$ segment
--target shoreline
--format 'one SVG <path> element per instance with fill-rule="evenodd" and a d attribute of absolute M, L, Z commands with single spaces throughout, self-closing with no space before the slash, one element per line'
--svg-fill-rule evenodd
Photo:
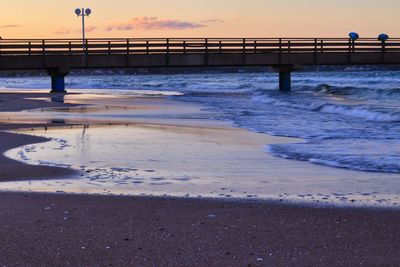
<path fill-rule="evenodd" d="M 199 265 L 220 266 L 275 266 L 279 265 L 294 266 L 330 266 L 363 264 L 370 265 L 396 265 L 400 260 L 400 224 L 400 214 L 397 210 L 368 207 L 322 207 L 276 202 L 260 202 L 252 200 L 237 201 L 229 199 L 197 199 L 170 197 L 122 196 L 108 196 L 84 194 L 61 194 L 22 192 L 0 192 L 0 244 L 3 248 L 0 254 L 0 263 L 4 265 L 61 265 L 65 266 L 88 265 L 127 265 L 158 266 L 162 265 L 185 266 Z M 7 145 L 19 144 L 23 142 L 47 140 L 34 137 L 23 140 L 14 134 L 0 132 L 0 137 L 15 139 Z M 25 173 L 30 170 L 29 165 L 10 160 L 9 164 Z M 12 125 L 0 124 L 0 130 L 36 125 Z M 5 157 L 1 151 L 0 164 Z M 46 127 L 44 123 L 35 126 Z M 49 167 L 53 173 L 55 168 Z"/>
<path fill-rule="evenodd" d="M 26 145 L 47 142 L 49 139 L 27 135 L 10 133 L 5 131 L 17 130 L 26 127 L 32 128 L 37 127 L 44 127 L 48 124 L 36 124 L 0 123 L 0 138 L 2 141 L 0 145 L 0 182 L 30 179 L 46 179 L 54 177 L 63 177 L 71 174 L 75 174 L 76 170 L 62 168 L 42 166 L 27 165 L 23 163 L 6 157 L 4 153 L 9 150 L 18 147 Z M 12 93 L 8 92 L 6 93 L 0 93 L 0 113 L 5 112 L 20 111 L 30 109 L 67 106 L 71 107 L 72 105 L 57 103 L 50 103 L 43 101 L 30 99 L 32 98 L 46 96 L 51 96 L 47 93 Z M 9 105 L 10 101 L 13 105 Z"/>
<path fill-rule="evenodd" d="M 268 203 L 278 201 L 300 205 L 353 208 L 381 208 L 398 209 L 398 198 L 395 190 L 389 196 L 386 183 L 397 184 L 396 176 L 391 176 L 387 179 L 368 173 L 357 173 L 300 162 L 279 159 L 265 155 L 260 144 L 279 142 L 283 140 L 257 135 L 238 128 L 190 125 L 186 123 L 174 124 L 155 122 L 139 122 L 131 124 L 112 124 L 83 126 L 81 125 L 48 127 L 48 131 L 43 128 L 28 129 L 25 133 L 66 141 L 70 147 L 82 147 L 84 143 L 74 143 L 74 139 L 81 139 L 82 130 L 92 141 L 91 150 L 100 153 L 106 146 L 107 142 L 113 142 L 116 136 L 111 133 L 129 132 L 129 142 L 135 142 L 135 153 L 130 157 L 134 163 L 137 153 L 141 154 L 140 162 L 125 165 L 111 159 L 89 155 L 85 157 L 96 162 L 112 162 L 107 165 L 87 165 L 88 161 L 79 160 L 78 164 L 63 158 L 64 153 L 77 156 L 85 151 L 58 150 L 59 142 L 52 142 L 47 145 L 50 149 L 41 150 L 40 146 L 28 146 L 21 150 L 15 150 L 6 155 L 26 163 L 35 164 L 40 161 L 51 162 L 53 166 L 68 166 L 80 171 L 81 175 L 43 181 L 24 181 L 3 183 L 3 191 L 9 191 L 58 192 L 81 194 L 144 196 L 193 197 L 216 199 L 225 198 L 232 201 L 255 200 Z M 190 144 L 198 154 L 184 153 L 190 158 L 194 156 L 202 159 L 206 157 L 208 161 L 187 162 L 184 168 L 179 166 L 182 159 L 165 161 L 164 138 L 160 134 L 169 136 L 167 140 L 174 140 L 168 144 L 170 151 L 182 151 L 187 145 L 172 145 L 176 143 Z M 378 178 L 387 182 L 373 193 L 368 193 L 373 184 L 359 185 L 365 180 Z M 241 179 L 247 175 L 247 169 L 241 169 L 240 165 L 254 167 L 249 182 Z M 99 150 L 95 150 L 96 136 L 100 136 L 102 142 Z M 207 166 L 207 170 L 198 171 L 191 173 L 191 169 L 198 166 Z M 209 146 L 204 151 L 203 147 L 209 143 L 218 143 L 217 147 Z M 172 172 L 176 175 L 164 178 L 162 176 Z M 118 143 L 126 145 L 121 138 L 118 134 Z M 161 184 L 152 181 L 152 177 L 157 177 Z M 123 168 L 132 168 L 133 172 L 125 172 Z M 139 147 L 135 140 L 139 140 L 144 143 Z M 106 168 L 117 169 L 111 174 Z M 113 145 L 112 149 L 118 154 L 118 148 Z M 242 161 L 247 157 L 252 157 L 251 161 Z M 222 159 L 226 159 L 229 164 L 225 165 Z M 212 179 L 215 175 L 223 180 Z M 151 136 L 147 140 L 142 138 L 147 135 Z M 159 153 L 164 153 L 163 157 L 157 157 Z M 211 155 L 220 152 L 216 158 Z M 118 159 L 127 158 L 121 154 Z M 241 161 L 234 161 L 238 155 Z M 240 144 L 236 149 L 232 144 Z M 159 161 L 164 163 L 160 166 L 157 165 Z M 137 136 L 131 141 L 131 135 Z M 271 166 L 276 166 L 275 170 L 271 170 Z M 210 163 L 217 161 L 217 166 Z M 106 179 L 110 175 L 114 179 Z M 104 136 L 111 136 L 108 140 Z M 202 179 L 209 182 L 202 183 Z M 140 175 L 137 179 L 135 175 Z"/>
<path fill-rule="evenodd" d="M 69 196 L 74 197 L 89 197 L 108 198 L 117 200 L 132 199 L 147 201 L 175 201 L 179 202 L 181 201 L 196 202 L 206 204 L 206 203 L 240 205 L 255 205 L 264 206 L 291 208 L 308 209 L 325 210 L 346 210 L 358 212 L 364 211 L 367 212 L 391 212 L 396 213 L 400 212 L 399 207 L 385 206 L 361 205 L 344 205 L 325 203 L 312 203 L 305 201 L 283 201 L 276 199 L 266 199 L 244 198 L 234 198 L 203 197 L 189 196 L 159 195 L 148 195 L 144 194 L 138 195 L 107 194 L 87 193 L 53 192 L 18 191 L 2 191 L 0 188 L 0 194 L 11 194 L 22 195 L 26 194 L 39 196 L 42 195 L 47 195 L 50 197 L 65 197 Z"/>
<path fill-rule="evenodd" d="M 89 118 L 81 121 L 63 120 L 62 124 L 53 122 L 52 116 L 34 117 L 37 112 L 42 113 L 41 103 L 44 103 L 45 109 L 60 110 L 73 113 L 97 111 L 108 110 L 111 106 L 120 110 L 128 109 L 139 110 L 139 114 L 152 114 L 158 116 L 157 110 L 172 109 L 173 114 L 184 114 L 192 112 L 201 112 L 202 106 L 187 104 L 183 108 L 179 102 L 166 100 L 162 97 L 150 98 L 139 96 L 106 96 L 102 94 L 86 94 L 72 93 L 73 98 L 63 96 L 69 103 L 47 102 L 53 95 L 49 93 L 31 93 L 19 92 L 14 95 L 18 97 L 17 105 L 25 107 L 35 101 L 33 115 L 25 111 L 11 120 L 15 124 L 7 123 L 4 116 L 0 117 L 0 137 L 5 141 L 0 147 L 0 166 L 6 166 L 1 173 L 0 167 L 0 182 L 5 182 L 3 192 L 19 192 L 58 193 L 107 195 L 112 196 L 120 195 L 135 196 L 162 196 L 176 198 L 193 198 L 217 200 L 223 199 L 240 202 L 249 200 L 268 204 L 283 202 L 288 205 L 335 208 L 377 208 L 398 210 L 397 197 L 391 202 L 383 203 L 379 201 L 363 200 L 356 194 L 353 199 L 352 192 L 348 194 L 348 201 L 343 202 L 326 199 L 328 191 L 319 191 L 320 198 L 310 197 L 312 191 L 301 192 L 301 188 L 294 189 L 299 195 L 289 194 L 285 191 L 264 191 L 264 195 L 258 195 L 249 188 L 243 188 L 244 191 L 251 190 L 243 195 L 233 193 L 225 195 L 220 196 L 209 194 L 203 190 L 202 192 L 185 192 L 183 187 L 179 187 L 178 194 L 174 191 L 163 190 L 156 193 L 151 190 L 138 191 L 134 190 L 130 192 L 133 188 L 127 189 L 128 191 L 107 191 L 102 192 L 88 188 L 80 192 L 59 186 L 57 181 L 64 182 L 72 181 L 84 176 L 85 170 L 76 166 L 62 162 L 42 165 L 34 162 L 27 163 L 22 156 L 9 158 L 5 156 L 7 151 L 27 145 L 44 143 L 56 138 L 64 138 L 63 135 L 56 137 L 46 133 L 53 131 L 63 131 L 65 135 L 71 130 L 83 128 L 84 132 L 88 129 L 95 129 L 119 127 L 128 127 L 148 129 L 161 129 L 163 134 L 167 128 L 171 128 L 173 133 L 177 133 L 176 138 L 182 138 L 187 132 L 205 136 L 202 142 L 218 142 L 218 146 L 225 146 L 237 142 L 242 143 L 245 139 L 250 141 L 244 141 L 257 149 L 251 153 L 259 153 L 255 151 L 261 149 L 260 145 L 265 146 L 272 144 L 298 142 L 302 139 L 272 136 L 248 132 L 250 131 L 213 120 L 193 119 L 189 121 L 171 120 L 148 118 L 129 121 L 94 119 Z M 286 179 L 292 176 L 294 170 L 311 167 L 307 172 L 293 177 L 302 180 L 302 176 L 315 178 L 313 173 L 319 173 L 318 177 L 324 179 L 337 175 L 341 177 L 337 182 L 350 178 L 348 173 L 343 176 L 341 169 L 325 167 L 304 162 L 289 161 L 284 159 L 279 161 L 277 157 L 269 156 L 261 160 L 271 167 L 275 163 L 281 168 L 293 168 L 289 172 L 290 176 L 280 176 L 278 172 L 271 172 L 266 169 L 264 174 L 271 177 L 277 175 L 277 179 Z M 27 181 L 44 181 L 55 182 L 56 190 L 39 190 L 43 185 L 29 186 Z M 349 171 L 357 175 L 359 179 L 365 175 L 367 179 L 377 179 L 370 173 Z M 20 117 L 25 118 L 34 120 L 33 124 L 20 123 Z M 341 191 L 338 186 L 334 192 L 342 192 L 335 197 L 344 196 L 345 191 Z M 210 139 L 210 135 L 214 136 L 223 135 L 222 139 L 218 138 Z M 175 164 L 171 171 L 180 172 Z M 227 190 L 228 184 L 221 184 L 223 190 Z M 238 182 L 232 175 L 228 175 L 230 180 Z M 162 150 L 152 150 L 152 153 L 162 153 Z M 37 160 L 45 160 L 43 153 Z M 206 173 L 197 173 L 201 176 L 208 177 Z M 13 116 L 13 113 L 5 112 L 6 116 Z M 152 138 L 164 138 L 160 135 L 156 135 Z M 228 137 L 228 143 L 220 142 Z M 0 106 L 0 112 L 4 111 L 4 106 Z M 199 140 L 195 139 L 189 139 L 191 143 Z M 62 113 L 56 113 L 56 118 L 61 115 L 62 119 Z M 11 182 L 19 182 L 19 184 L 12 185 Z M 164 147 L 163 142 L 157 145 Z M 374 198 L 383 197 L 377 194 Z M 13 96 L 9 92 L 4 95 Z M 324 176 L 323 171 L 330 174 Z M 91 173 L 90 168 L 98 168 L 92 165 L 89 169 Z M 82 183 L 76 186 L 86 186 Z M 13 163 L 16 170 L 13 172 Z M 51 158 L 45 158 L 50 162 Z M 111 165 L 115 168 L 120 166 Z M 20 190 L 25 187 L 26 191 Z M 328 190 L 335 190 L 334 187 Z M 319 183 L 318 179 L 314 181 Z M 218 188 L 209 188 L 214 190 Z M 274 159 L 272 162 L 269 158 Z M 39 134 L 35 134 L 38 130 Z"/>
<path fill-rule="evenodd" d="M 33 180 L 43 180 L 57 178 L 62 178 L 71 175 L 77 174 L 77 170 L 56 167 L 32 165 L 28 165 L 12 159 L 10 159 L 4 155 L 4 151 L 5 152 L 16 147 L 33 144 L 38 144 L 43 143 L 49 141 L 48 139 L 26 135 L 9 133 L 4 132 L 0 132 L 0 139 L 1 139 L 7 142 L 7 145 L 0 145 L 0 182 L 18 181 Z"/>

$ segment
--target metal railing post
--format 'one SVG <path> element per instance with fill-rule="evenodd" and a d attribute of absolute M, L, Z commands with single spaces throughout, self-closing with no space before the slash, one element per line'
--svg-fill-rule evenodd
<path fill-rule="evenodd" d="M 168 39 L 170 38 L 166 39 L 166 52 L 168 56 L 170 52 L 170 39 Z"/>
<path fill-rule="evenodd" d="M 42 56 L 45 56 L 45 41 L 43 38 L 42 43 Z"/>
<path fill-rule="evenodd" d="M 166 65 L 169 66 L 170 64 L 170 40 L 168 37 L 166 40 Z"/>
<path fill-rule="evenodd" d="M 385 62 L 385 57 L 386 47 L 386 43 L 383 39 L 381 42 L 382 43 L 381 58 L 381 63 L 384 64 Z"/>
<path fill-rule="evenodd" d="M 283 39 L 279 38 L 279 44 L 278 42 L 279 48 L 279 52 L 278 50 L 279 58 L 279 64 L 283 63 L 282 62 L 282 40 Z"/>
<path fill-rule="evenodd" d="M 42 60 L 41 58 L 43 68 L 47 67 L 46 66 L 46 61 L 45 52 L 46 54 L 45 45 L 45 41 L 43 38 L 42 43 Z"/>
<path fill-rule="evenodd" d="M 318 46 L 317 42 L 318 44 L 318 40 L 316 37 L 314 40 L 314 64 L 316 64 L 318 60 Z"/>
<path fill-rule="evenodd" d="M 314 40 L 314 53 L 317 54 L 318 52 L 318 45 L 317 44 L 318 40 L 316 37 Z"/>
<path fill-rule="evenodd" d="M 348 43 L 348 52 L 351 53 L 352 51 L 351 52 L 352 48 L 352 42 L 351 38 L 349 38 Z"/>
<path fill-rule="evenodd" d="M 130 40 L 128 37 L 126 40 L 126 48 L 127 52 L 126 57 L 126 67 L 129 67 L 130 65 Z"/>
<path fill-rule="evenodd" d="M 206 38 L 204 42 L 205 42 L 205 65 L 208 66 L 208 39 Z"/>
<path fill-rule="evenodd" d="M 126 41 L 127 49 L 127 53 L 129 56 L 130 52 L 130 40 L 128 39 Z"/>

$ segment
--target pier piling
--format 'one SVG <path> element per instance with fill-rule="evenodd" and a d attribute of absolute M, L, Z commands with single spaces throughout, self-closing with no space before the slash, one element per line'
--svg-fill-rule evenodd
<path fill-rule="evenodd" d="M 281 65 L 277 66 L 273 66 L 272 69 L 275 72 L 279 73 L 279 91 L 284 92 L 290 92 L 291 90 L 291 73 L 294 71 L 300 70 L 302 66 L 298 65 Z"/>
<path fill-rule="evenodd" d="M 67 76 L 70 72 L 70 70 L 66 68 L 54 68 L 50 69 L 47 69 L 47 73 L 51 76 L 51 84 L 52 86 L 51 93 L 66 93 L 65 86 L 65 76 Z"/>
<path fill-rule="evenodd" d="M 279 90 L 283 92 L 287 92 L 291 91 L 291 72 L 279 72 Z"/>

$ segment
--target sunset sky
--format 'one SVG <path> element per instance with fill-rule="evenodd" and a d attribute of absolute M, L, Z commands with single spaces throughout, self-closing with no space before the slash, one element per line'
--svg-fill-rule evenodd
<path fill-rule="evenodd" d="M 79 7 L 91 7 L 94 13 L 87 21 L 87 37 L 246 37 L 339 37 L 346 36 L 349 31 L 358 31 L 362 37 L 374 37 L 383 31 L 394 37 L 400 36 L 398 29 L 400 25 L 400 0 L 394 0 L 149 0 L 143 1 L 123 0 L 3 0 L 1 7 L 2 15 L 0 19 L 0 37 L 5 38 L 63 38 L 80 37 L 80 21 L 74 14 L 74 8 Z"/>

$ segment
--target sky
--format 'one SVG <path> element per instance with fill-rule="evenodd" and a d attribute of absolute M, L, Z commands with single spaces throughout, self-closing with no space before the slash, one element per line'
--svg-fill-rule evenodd
<path fill-rule="evenodd" d="M 124 38 L 145 37 L 247 37 L 345 37 L 352 31 L 358 32 L 361 37 L 374 37 L 381 33 L 386 33 L 393 37 L 400 37 L 399 31 L 400 21 L 400 0 L 394 0 L 140 0 L 2 0 L 0 22 L 0 36 L 5 39 L 10 38 L 77 38 L 81 36 L 81 22 L 74 13 L 76 7 L 90 7 L 93 11 L 92 15 L 86 19 L 87 38 L 106 37 L 120 37 Z"/>

